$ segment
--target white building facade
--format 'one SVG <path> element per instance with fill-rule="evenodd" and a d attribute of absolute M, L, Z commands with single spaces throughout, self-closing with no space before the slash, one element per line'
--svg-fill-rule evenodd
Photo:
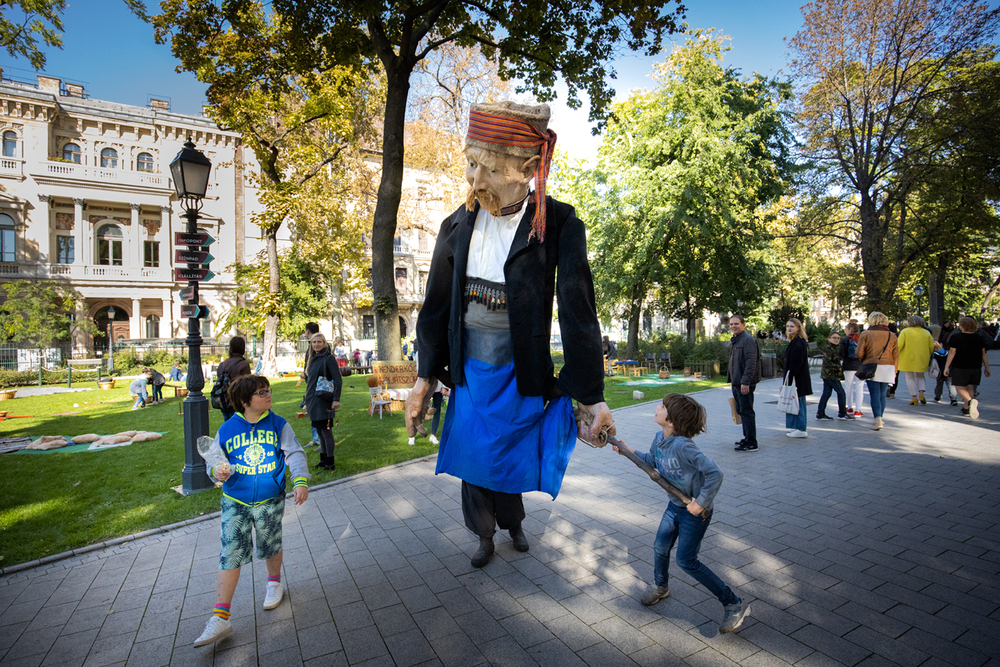
<path fill-rule="evenodd" d="M 153 100 L 149 109 L 84 98 L 82 87 L 65 85 L 57 79 L 39 76 L 37 86 L 0 83 L 0 280 L 49 279 L 68 283 L 82 295 L 86 307 L 75 316 L 95 321 L 101 331 L 96 338 L 80 334 L 74 342 L 75 357 L 107 346 L 108 308 L 115 307 L 114 340 L 174 339 L 186 335 L 187 320 L 180 317 L 180 283 L 174 280 L 174 268 L 187 265 L 174 262 L 174 232 L 186 231 L 187 221 L 175 196 L 168 165 L 189 137 L 214 164 L 198 227 L 216 240 L 208 249 L 214 257 L 209 267 L 216 277 L 201 286 L 200 299 L 209 309 L 209 318 L 203 322 L 203 336 L 215 337 L 227 334 L 218 327 L 219 318 L 234 304 L 234 283 L 226 268 L 260 249 L 259 233 L 254 226 L 248 248 L 246 229 L 250 225 L 246 191 L 239 135 L 219 129 L 209 118 L 172 113 L 165 102 Z"/>

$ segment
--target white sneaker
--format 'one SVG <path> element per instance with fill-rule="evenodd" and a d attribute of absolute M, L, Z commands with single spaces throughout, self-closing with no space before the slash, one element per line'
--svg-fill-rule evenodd
<path fill-rule="evenodd" d="M 408 440 L 408 445 L 412 446 L 415 445 L 415 437 L 410 437 Z"/>
<path fill-rule="evenodd" d="M 790 432 L 786 434 L 787 437 L 794 438 L 808 438 L 808 431 L 796 430 Z"/>
<path fill-rule="evenodd" d="M 263 606 L 264 610 L 270 610 L 276 608 L 280 603 L 283 597 L 283 587 L 281 582 L 267 582 L 266 594 Z"/>
<path fill-rule="evenodd" d="M 439 440 L 432 434 L 428 437 L 430 443 L 434 445 L 438 445 L 439 444 Z"/>
<path fill-rule="evenodd" d="M 974 399 L 970 401 L 969 408 L 969 414 L 972 419 L 978 419 L 979 415 L 978 404 L 978 400 Z"/>
<path fill-rule="evenodd" d="M 194 643 L 194 647 L 201 647 L 212 643 L 232 633 L 233 629 L 230 621 L 213 615 L 209 620 L 202 634 Z"/>

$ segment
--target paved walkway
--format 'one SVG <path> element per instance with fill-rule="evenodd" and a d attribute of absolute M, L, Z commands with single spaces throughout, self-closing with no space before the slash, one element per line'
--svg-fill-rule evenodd
<path fill-rule="evenodd" d="M 788 440 L 775 406 L 777 383 L 765 382 L 757 389 L 761 451 L 750 455 L 732 451 L 740 432 L 729 418 L 728 389 L 696 394 L 709 410 L 710 431 L 697 440 L 727 475 L 700 556 L 751 604 L 754 612 L 738 633 L 718 635 L 721 606 L 674 566 L 670 598 L 647 610 L 637 600 L 651 576 L 652 542 L 667 496 L 621 456 L 579 445 L 558 500 L 526 495 L 531 552 L 520 554 L 501 535 L 493 562 L 477 572 L 468 563 L 477 541 L 463 528 L 458 481 L 434 474 L 432 459 L 316 491 L 301 509 L 288 504 L 284 534 L 286 599 L 275 611 L 263 612 L 263 565 L 246 566 L 233 605 L 234 634 L 212 647 L 192 648 L 213 606 L 220 528 L 217 519 L 0 578 L 0 665 L 104 666 L 219 665 L 591 665 L 743 665 L 747 667 L 853 665 L 1000 666 L 1000 433 L 1000 384 L 995 377 L 984 384 L 981 420 L 960 419 L 948 404 L 911 407 L 903 399 L 890 400 L 884 432 L 872 432 L 870 412 L 860 422 L 810 422 L 809 440 Z M 616 411 L 620 435 L 635 447 L 645 447 L 654 433 L 652 402 Z"/>

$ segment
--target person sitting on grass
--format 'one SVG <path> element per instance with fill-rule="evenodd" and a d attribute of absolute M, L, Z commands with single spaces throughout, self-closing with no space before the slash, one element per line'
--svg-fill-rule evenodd
<path fill-rule="evenodd" d="M 724 605 L 724 618 L 720 628 L 721 633 L 732 632 L 741 626 L 750 609 L 718 576 L 698 559 L 701 543 L 711 520 L 711 507 L 723 481 L 723 474 L 715 462 L 704 454 L 691 439 L 704 431 L 707 417 L 705 408 L 691 397 L 683 394 L 667 394 L 656 410 L 654 421 L 663 431 L 654 436 L 649 453 L 635 453 L 668 481 L 693 499 L 686 507 L 672 497 L 663 515 L 654 543 L 654 584 L 641 596 L 641 603 L 649 607 L 669 596 L 668 575 L 670 552 L 677 542 L 677 564 L 686 573 L 700 583 Z M 623 442 L 621 447 L 614 445 L 612 450 L 623 455 L 621 448 L 632 451 Z"/>
<path fill-rule="evenodd" d="M 832 332 L 828 338 L 828 345 L 824 348 L 821 372 L 821 378 L 823 382 L 823 388 L 816 417 L 817 420 L 833 420 L 826 413 L 826 406 L 832 393 L 836 391 L 838 403 L 838 411 L 837 420 L 855 419 L 853 412 L 846 412 L 846 394 L 842 382 L 845 376 L 842 366 L 840 347 L 841 337 L 838 332 Z"/>
<path fill-rule="evenodd" d="M 282 520 L 285 506 L 286 470 L 291 469 L 295 505 L 301 505 L 308 497 L 308 483 L 311 478 L 305 453 L 286 420 L 270 411 L 272 401 L 268 378 L 254 375 L 241 375 L 233 380 L 228 390 L 231 405 L 243 408 L 220 427 L 216 437 L 229 462 L 209 472 L 223 482 L 220 565 L 218 574 L 215 609 L 200 637 L 194 643 L 195 647 L 206 646 L 232 633 L 230 608 L 243 564 L 251 563 L 251 527 L 255 533 L 257 559 L 265 561 L 268 575 L 263 609 L 275 609 L 284 597 L 281 579 L 282 549 Z"/>
<path fill-rule="evenodd" d="M 148 396 L 147 388 L 153 377 L 153 371 L 148 368 L 144 368 L 142 373 L 134 378 L 129 387 L 130 394 L 136 399 L 131 410 L 135 410 L 146 407 Z"/>

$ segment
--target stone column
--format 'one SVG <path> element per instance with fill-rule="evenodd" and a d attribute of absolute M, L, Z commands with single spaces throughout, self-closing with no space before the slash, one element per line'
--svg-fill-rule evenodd
<path fill-rule="evenodd" d="M 140 204 L 131 203 L 129 206 L 131 210 L 131 243 L 132 249 L 129 254 L 130 258 L 122 262 L 125 267 L 131 267 L 140 268 L 144 266 L 144 252 L 143 241 L 145 237 L 144 231 L 141 225 L 139 216 Z"/>
<path fill-rule="evenodd" d="M 159 240 L 160 258 L 160 267 L 169 270 L 173 267 L 172 237 L 171 232 L 171 218 L 172 208 L 169 206 L 160 206 L 161 215 L 160 222 L 160 227 L 156 235 L 157 242 Z"/>
<path fill-rule="evenodd" d="M 47 275 L 49 266 L 52 262 L 51 253 L 51 238 L 52 234 L 51 221 L 50 196 L 45 194 L 38 194 L 39 204 L 37 216 L 32 227 L 36 230 L 34 235 L 37 243 L 37 261 Z M 27 219 L 24 226 L 27 227 Z"/>
<path fill-rule="evenodd" d="M 132 298 L 132 316 L 130 317 L 129 336 L 131 338 L 143 338 L 145 334 L 143 325 L 144 323 L 141 313 L 141 300 Z"/>
<path fill-rule="evenodd" d="M 172 338 L 173 336 L 172 299 L 172 294 L 167 298 L 161 300 L 161 312 L 160 329 L 159 333 L 161 338 Z"/>
<path fill-rule="evenodd" d="M 83 207 L 86 200 L 79 198 L 74 198 L 74 242 L 75 246 L 74 251 L 74 264 L 86 265 L 91 264 L 91 252 L 89 246 L 90 236 L 86 231 L 85 227 L 86 223 L 83 216 Z"/>

